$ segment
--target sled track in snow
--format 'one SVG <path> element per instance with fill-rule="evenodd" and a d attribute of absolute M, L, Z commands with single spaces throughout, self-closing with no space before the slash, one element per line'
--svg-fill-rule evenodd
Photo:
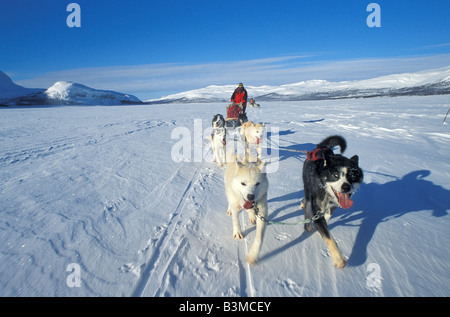
<path fill-rule="evenodd" d="M 65 137 L 49 141 L 45 139 L 43 140 L 39 140 L 34 144 L 30 145 L 30 144 L 14 147 L 8 150 L 0 156 L 0 163 L 12 164 L 29 160 L 38 158 L 42 158 L 65 150 L 74 148 L 76 142 L 78 142 L 80 138 L 74 137 Z"/>
<path fill-rule="evenodd" d="M 255 297 L 255 291 L 253 285 L 253 280 L 251 272 L 251 267 L 247 260 L 247 256 L 249 249 L 250 245 L 252 241 L 249 241 L 247 234 L 241 243 L 238 243 L 238 263 L 239 269 L 240 291 L 240 297 Z M 240 212 L 240 219 L 241 225 L 245 224 L 245 212 Z M 244 229 L 244 233 L 246 231 L 246 227 L 242 229 Z"/>
<path fill-rule="evenodd" d="M 205 159 L 195 170 L 188 182 L 168 222 L 162 226 L 163 228 L 156 239 L 152 244 L 152 253 L 144 264 L 141 265 L 141 271 L 140 276 L 135 285 L 130 296 L 134 297 L 149 296 L 153 297 L 164 296 L 170 279 L 171 272 L 174 266 L 177 266 L 179 258 L 183 258 L 191 248 L 189 241 L 182 229 L 186 224 L 189 218 L 184 216 L 185 210 L 188 210 L 187 206 L 190 197 L 199 195 L 199 192 L 195 193 L 195 186 L 202 178 L 203 172 L 205 168 Z M 236 247 L 236 259 L 238 271 L 235 273 L 238 277 L 237 294 L 243 297 L 255 297 L 255 292 L 251 272 L 251 268 L 246 258 L 252 238 L 245 237 L 243 241 L 238 241 Z M 244 232 L 249 228 L 245 226 L 245 214 L 243 211 L 240 215 Z M 192 163 L 185 163 L 178 171 L 188 164 Z M 226 212 L 226 206 L 224 206 L 224 212 Z M 231 231 L 231 223 L 229 223 L 230 228 Z M 230 230 L 230 239 L 232 239 Z"/>
<path fill-rule="evenodd" d="M 195 170 L 188 182 L 183 193 L 170 217 L 169 221 L 163 226 L 163 229 L 153 246 L 153 253 L 142 267 L 141 274 L 131 294 L 132 297 L 148 296 L 164 296 L 163 291 L 165 277 L 176 258 L 180 256 L 179 253 L 183 253 L 186 245 L 189 245 L 188 240 L 184 235 L 174 237 L 174 232 L 182 226 L 185 220 L 181 219 L 186 206 L 196 183 L 200 180 L 201 172 L 204 168 L 205 164 L 205 159 L 211 150 L 210 148 L 204 155 L 202 162 Z M 185 166 L 193 163 L 184 163 L 184 165 L 177 170 L 177 172 Z M 155 285 L 149 285 L 156 279 Z"/>
<path fill-rule="evenodd" d="M 172 212 L 171 217 L 162 233 L 155 244 L 153 253 L 144 266 L 140 277 L 131 295 L 133 297 L 139 297 L 143 295 L 155 270 L 155 266 L 159 259 L 162 253 L 170 245 L 163 245 L 165 241 L 170 241 L 175 229 L 178 228 L 178 223 L 188 196 L 194 183 L 198 177 L 203 164 L 203 162 L 195 171 L 187 185 L 174 211 Z M 186 243 L 186 239 L 182 239 L 177 250 Z M 172 259 L 176 251 L 172 255 L 171 259 Z"/>

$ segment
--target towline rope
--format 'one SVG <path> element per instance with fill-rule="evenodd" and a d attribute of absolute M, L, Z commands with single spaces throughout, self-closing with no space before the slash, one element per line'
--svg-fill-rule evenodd
<path fill-rule="evenodd" d="M 296 222 L 292 222 L 274 221 L 268 220 L 267 218 L 259 214 L 259 209 L 256 205 L 256 201 L 253 208 L 255 212 L 255 216 L 264 222 L 275 225 L 297 225 L 311 223 L 309 222 L 315 221 L 323 217 L 324 215 L 323 213 L 319 213 L 314 216 L 311 218 Z"/>

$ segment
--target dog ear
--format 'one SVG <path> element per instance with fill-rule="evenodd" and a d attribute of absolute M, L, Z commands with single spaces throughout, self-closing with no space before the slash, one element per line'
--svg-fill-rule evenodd
<path fill-rule="evenodd" d="M 245 166 L 246 165 L 238 161 L 236 161 L 236 165 L 237 169 L 239 169 Z"/>
<path fill-rule="evenodd" d="M 354 155 L 354 156 L 350 158 L 350 162 L 351 161 L 357 165 L 358 165 L 359 159 L 358 155 Z"/>
<path fill-rule="evenodd" d="M 261 126 L 264 127 L 265 127 L 265 123 L 262 123 Z"/>
<path fill-rule="evenodd" d="M 267 161 L 260 161 L 258 165 L 257 166 L 258 171 L 259 171 L 261 174 L 265 166 L 266 162 Z"/>
<path fill-rule="evenodd" d="M 246 164 L 245 159 L 243 162 L 240 157 L 239 159 L 239 154 L 235 153 L 237 154 L 234 154 L 234 162 L 236 169 L 236 171 L 245 166 Z"/>
<path fill-rule="evenodd" d="M 234 157 L 234 163 L 233 163 L 235 166 L 235 174 L 237 174 L 239 170 L 242 165 L 239 161 L 238 162 L 237 156 L 236 154 Z"/>
<path fill-rule="evenodd" d="M 247 128 L 249 121 L 248 121 L 244 123 L 243 123 L 241 127 L 242 127 L 240 131 L 240 135 L 245 135 L 245 129 Z"/>

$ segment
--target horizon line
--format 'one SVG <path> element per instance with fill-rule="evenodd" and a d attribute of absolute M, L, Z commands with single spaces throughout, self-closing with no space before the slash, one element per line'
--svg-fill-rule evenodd
<path fill-rule="evenodd" d="M 41 86 L 50 87 L 56 82 L 65 81 L 82 84 L 96 89 L 117 91 L 134 95 L 142 100 L 156 99 L 169 95 L 207 87 L 213 85 L 229 85 L 233 83 L 243 82 L 252 83 L 248 86 L 258 86 L 269 85 L 278 86 L 310 80 L 325 80 L 333 82 L 370 79 L 388 75 L 421 71 L 450 66 L 450 53 L 430 55 L 413 55 L 398 57 L 390 57 L 360 58 L 336 60 L 308 60 L 312 57 L 317 57 L 317 54 L 303 54 L 245 60 L 201 63 L 163 63 L 136 65 L 122 65 L 99 67 L 88 67 L 49 72 L 33 78 L 13 81 L 17 84 L 27 88 L 32 88 Z"/>

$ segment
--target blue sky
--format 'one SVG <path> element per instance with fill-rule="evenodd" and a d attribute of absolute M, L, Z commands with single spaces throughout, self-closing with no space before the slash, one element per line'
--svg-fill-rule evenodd
<path fill-rule="evenodd" d="M 99 89 L 109 89 L 134 94 L 143 100 L 212 84 L 234 84 L 242 81 L 247 85 L 277 85 L 311 79 L 344 80 L 369 78 L 399 72 L 413 71 L 450 65 L 450 0 L 400 0 L 366 1 L 362 0 L 280 1 L 169 0 L 159 1 L 137 0 L 133 1 L 57 0 L 7 0 L 0 5 L 0 69 L 8 74 L 16 83 L 29 87 L 47 87 L 59 80 L 75 81 Z M 81 10 L 81 28 L 69 28 L 65 22 L 69 14 L 66 9 L 70 2 L 79 3 Z M 365 10 L 371 1 L 380 5 L 381 27 L 370 28 L 365 21 L 370 13 Z"/>

